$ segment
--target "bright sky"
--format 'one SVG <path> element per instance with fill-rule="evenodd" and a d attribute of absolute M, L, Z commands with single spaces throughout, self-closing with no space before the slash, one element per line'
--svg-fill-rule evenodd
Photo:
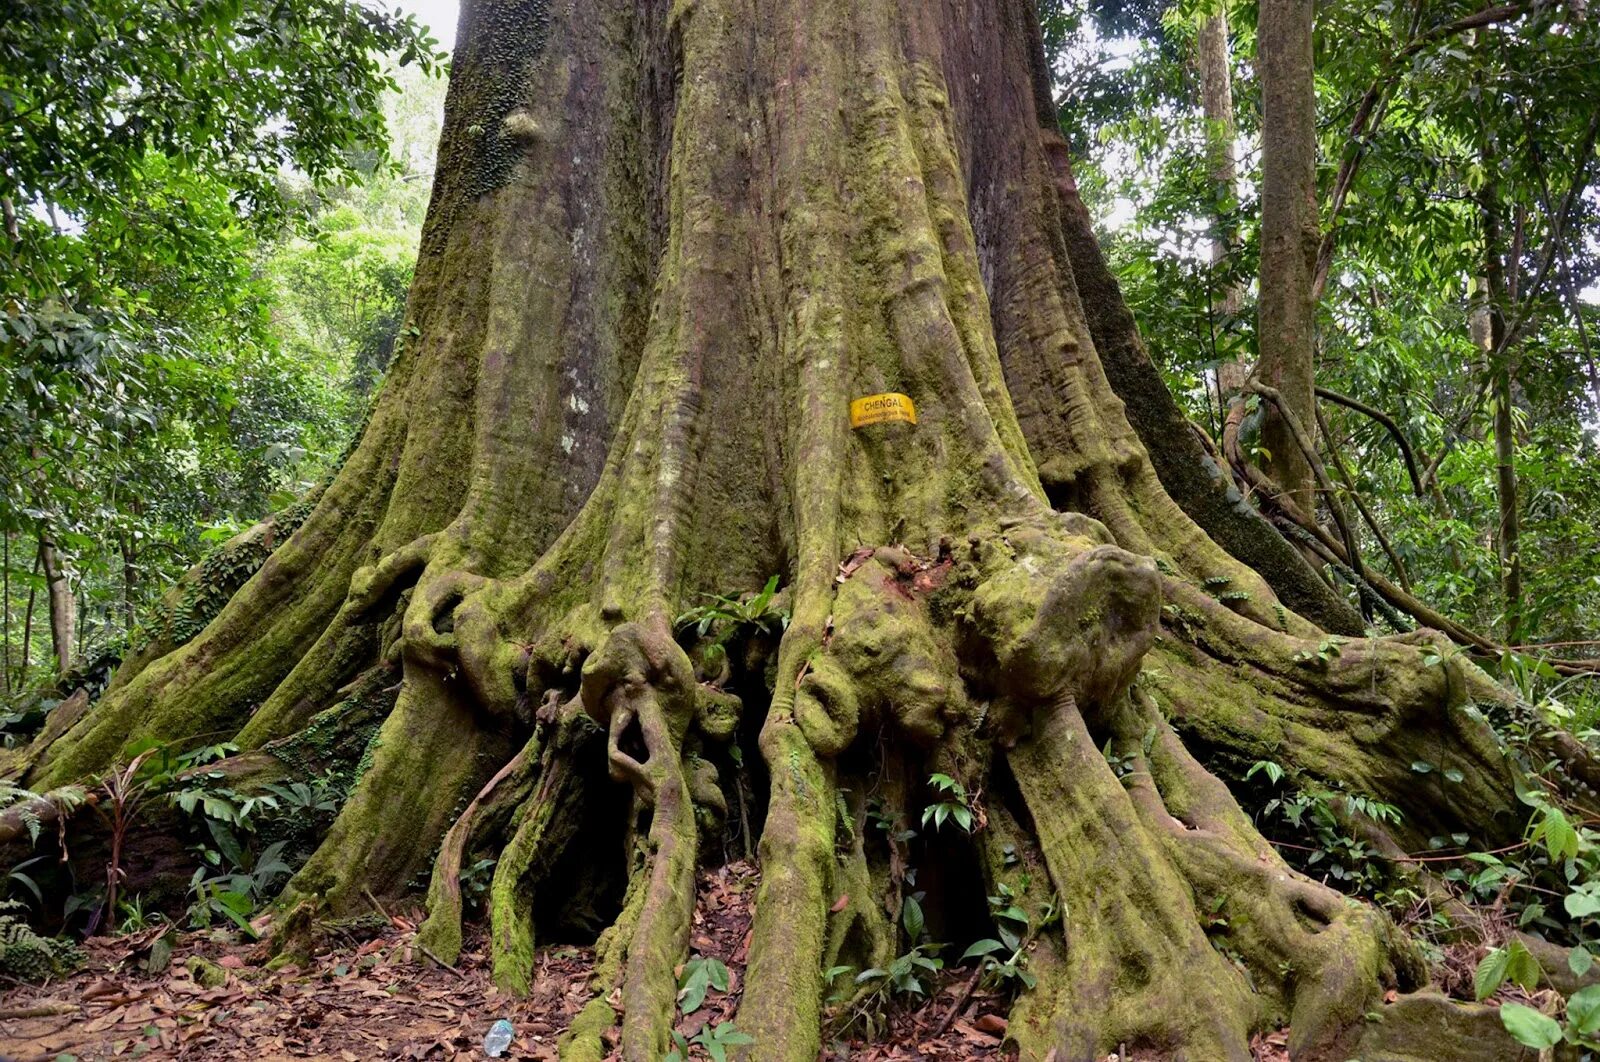
<path fill-rule="evenodd" d="M 453 50 L 458 16 L 459 0 L 388 0 L 392 5 L 407 13 L 414 14 L 420 22 L 429 27 L 433 35 L 447 51 Z"/>

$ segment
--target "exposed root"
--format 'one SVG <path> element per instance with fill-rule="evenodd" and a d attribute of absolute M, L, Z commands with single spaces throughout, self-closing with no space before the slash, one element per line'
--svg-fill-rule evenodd
<path fill-rule="evenodd" d="M 417 939 L 445 962 L 452 963 L 459 957 L 462 944 L 461 920 L 462 904 L 460 880 L 463 857 L 475 832 L 482 832 L 479 811 L 487 802 L 521 803 L 512 791 L 526 789 L 539 749 L 537 737 L 531 740 L 487 782 L 443 838 L 431 875 L 427 900 L 428 918 L 419 928 Z"/>
<path fill-rule="evenodd" d="M 1170 857 L 1194 891 L 1196 904 L 1218 928 L 1216 937 L 1243 959 L 1251 973 L 1253 990 L 1275 997 L 1291 1030 L 1290 1049 L 1297 1057 L 1349 1048 L 1348 1035 L 1387 986 L 1413 987 L 1424 978 L 1420 961 L 1386 917 L 1370 907 L 1348 903 L 1341 895 L 1290 870 L 1249 821 L 1222 783 L 1198 764 L 1144 698 L 1134 697 L 1117 736 L 1124 748 L 1140 748 L 1145 735 L 1155 735 L 1148 754 L 1137 752 L 1126 786 L 1146 828 L 1162 840 Z"/>
<path fill-rule="evenodd" d="M 632 784 L 638 804 L 651 811 L 644 866 L 634 872 L 646 882 L 639 894 L 637 920 L 628 939 L 623 988 L 622 1050 L 627 1058 L 662 1058 L 668 1049 L 676 989 L 675 968 L 686 950 L 693 906 L 698 834 L 682 753 L 685 736 L 696 715 L 695 681 L 689 659 L 664 630 L 626 623 L 616 628 L 603 647 L 584 666 L 582 693 L 583 707 L 608 731 L 607 752 L 614 779 Z M 630 744 L 640 742 L 644 759 L 637 758 Z"/>
<path fill-rule="evenodd" d="M 1097 748 L 1070 696 L 1036 718 L 1034 733 L 1006 756 L 1032 818 L 1043 857 L 1062 904 L 1067 951 L 1061 970 L 1017 1004 L 1012 1035 L 1038 1058 L 1056 1045 L 1070 1058 L 1101 1057 L 1121 1043 L 1182 1052 L 1195 1059 L 1249 1059 L 1248 1034 L 1261 1016 L 1244 976 L 1206 938 L 1194 897 Z"/>
<path fill-rule="evenodd" d="M 532 974 L 534 953 L 534 904 L 536 887 L 561 850 L 570 842 L 582 822 L 575 805 L 585 797 L 578 768 L 593 729 L 582 727 L 574 716 L 569 716 L 550 743 L 539 766 L 537 786 L 516 814 L 512 836 L 499 855 L 490 889 L 491 946 L 495 984 L 518 996 L 527 994 Z"/>
<path fill-rule="evenodd" d="M 763 877 L 757 900 L 745 994 L 737 1024 L 755 1039 L 750 1059 L 810 1062 L 816 1058 L 821 1036 L 821 967 L 829 908 L 832 903 L 836 819 L 835 788 L 829 767 L 815 755 L 790 712 L 775 700 L 761 735 L 761 750 L 771 775 L 771 801 L 759 848 Z"/>

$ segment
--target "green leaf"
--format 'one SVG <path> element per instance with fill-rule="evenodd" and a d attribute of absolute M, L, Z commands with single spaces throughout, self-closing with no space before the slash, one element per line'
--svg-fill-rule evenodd
<path fill-rule="evenodd" d="M 1426 761 L 1417 760 L 1410 763 L 1411 771 L 1421 774 L 1427 774 L 1434 770 L 1434 765 Z"/>
<path fill-rule="evenodd" d="M 907 896 L 903 903 L 901 920 L 909 939 L 914 943 L 920 939 L 925 927 L 925 917 L 918 901 L 913 896 Z"/>
<path fill-rule="evenodd" d="M 1575 829 L 1562 811 L 1553 807 L 1545 809 L 1544 824 L 1544 839 L 1548 853 L 1553 860 L 1559 860 L 1576 856 L 1578 852 L 1579 840 Z"/>
<path fill-rule="evenodd" d="M 689 1014 L 699 1009 L 705 998 L 709 986 L 710 972 L 706 960 L 693 960 L 685 966 L 681 988 L 678 994 L 679 1005 L 684 1014 Z"/>
<path fill-rule="evenodd" d="M 987 938 L 977 941 L 969 946 L 959 959 L 963 961 L 967 959 L 986 955 L 1003 950 L 1005 946 L 998 940 L 991 938 Z"/>
<path fill-rule="evenodd" d="M 1283 768 L 1275 762 L 1267 760 L 1257 761 L 1250 767 L 1245 776 L 1246 782 L 1257 773 L 1264 773 L 1272 784 L 1276 784 L 1282 779 L 1284 772 Z"/>
<path fill-rule="evenodd" d="M 1586 889 L 1571 892 L 1563 899 L 1563 906 L 1570 917 L 1577 918 L 1587 917 L 1600 913 L 1600 893 Z"/>
<path fill-rule="evenodd" d="M 1581 1036 L 1591 1036 L 1600 1031 L 1600 985 L 1590 985 L 1579 990 L 1567 1001 L 1566 1014 L 1568 1022 Z"/>
<path fill-rule="evenodd" d="M 1580 945 L 1569 951 L 1568 962 L 1569 969 L 1575 976 L 1582 977 L 1588 972 L 1594 961 L 1593 954 L 1585 947 Z"/>
<path fill-rule="evenodd" d="M 1561 1041 L 1562 1036 L 1560 1024 L 1545 1014 L 1520 1004 L 1508 1003 L 1500 1007 L 1500 1017 L 1507 1032 L 1521 1044 L 1538 1050 L 1552 1047 Z"/>
<path fill-rule="evenodd" d="M 1508 960 L 1506 974 L 1507 979 L 1527 991 L 1533 991 L 1537 986 L 1542 976 L 1543 972 L 1536 959 L 1519 940 L 1512 940 L 1507 946 Z"/>
<path fill-rule="evenodd" d="M 1510 958 L 1506 948 L 1497 948 L 1491 950 L 1480 962 L 1475 971 L 1474 977 L 1475 1000 L 1482 1001 L 1492 995 L 1505 982 Z"/>

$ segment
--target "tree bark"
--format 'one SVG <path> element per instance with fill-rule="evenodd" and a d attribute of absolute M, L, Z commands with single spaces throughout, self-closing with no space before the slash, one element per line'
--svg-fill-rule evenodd
<path fill-rule="evenodd" d="M 1515 344 L 1508 342 L 1505 312 L 1508 296 L 1501 246 L 1499 183 L 1493 177 L 1497 163 L 1492 149 L 1485 147 L 1483 159 L 1488 177 L 1480 191 L 1479 202 L 1483 236 L 1484 284 L 1483 319 L 1480 343 L 1490 381 L 1490 404 L 1495 453 L 1497 516 L 1494 538 L 1501 571 L 1505 640 L 1508 645 L 1520 645 L 1522 624 L 1522 591 L 1520 545 L 1520 510 L 1515 462 L 1516 437 L 1514 419 Z"/>
<path fill-rule="evenodd" d="M 1314 424 L 1314 326 L 1313 278 L 1320 235 L 1316 190 L 1316 142 L 1313 55 L 1314 0 L 1262 0 L 1258 29 L 1260 74 L 1263 102 L 1262 159 L 1262 216 L 1257 375 L 1281 394 L 1300 425 Z M 1312 472 L 1282 416 L 1270 408 L 1263 413 L 1262 442 L 1269 453 L 1265 465 L 1270 475 L 1300 508 L 1315 512 Z"/>
<path fill-rule="evenodd" d="M 53 650 L 56 660 L 56 674 L 63 675 L 69 671 L 75 658 L 75 634 L 76 612 L 75 603 L 59 553 L 51 537 L 41 532 L 39 540 L 39 561 L 46 583 L 49 618 Z"/>
<path fill-rule="evenodd" d="M 884 967 L 912 946 L 894 917 L 907 890 L 904 843 L 866 825 L 869 792 L 892 821 L 919 822 L 934 771 L 986 796 L 984 828 L 938 839 L 942 864 L 972 868 L 980 897 L 1005 887 L 1041 929 L 1009 1030 L 1023 1059 L 1090 1059 L 1118 1048 L 1244 1062 L 1252 1034 L 1287 1016 L 1296 1058 L 1351 1057 L 1386 992 L 1419 984 L 1416 958 L 1385 915 L 1295 871 L 1267 842 L 1228 785 L 1256 760 L 1405 809 L 1386 836 L 1399 847 L 1454 830 L 1517 836 L 1515 766 L 1474 704 L 1505 705 L 1505 695 L 1434 634 L 1361 640 L 1321 655 L 1330 630 L 1361 625 L 1232 485 L 1162 387 L 1097 246 L 1058 130 L 1035 10 L 1028 0 L 972 5 L 897 0 L 471 1 L 463 6 L 436 181 L 400 350 L 358 446 L 317 496 L 240 537 L 184 579 L 99 703 L 51 738 L 0 763 L 37 788 L 97 775 L 141 738 L 231 733 L 241 762 L 350 779 L 337 819 L 281 898 L 342 913 L 431 884 L 422 944 L 449 962 L 461 949 L 461 866 L 495 858 L 488 919 L 496 982 L 526 992 L 540 933 L 581 894 L 603 921 L 588 1002 L 561 1044 L 565 1059 L 663 1058 L 676 1017 L 674 970 L 689 948 L 698 864 L 714 860 L 741 762 L 759 766 L 761 880 L 737 1020 L 752 1059 L 813 1062 L 822 1046 L 825 969 Z M 852 400 L 889 393 L 915 402 L 915 421 L 851 424 Z M 1407 763 L 1446 756 L 1461 779 L 1448 796 L 1415 786 Z M 929 886 L 926 904 L 953 924 L 982 924 L 989 912 Z"/>
<path fill-rule="evenodd" d="M 11 628 L 12 616 L 11 583 L 11 550 L 12 532 L 6 531 L 0 534 L 0 598 L 3 602 L 3 621 L 0 625 L 0 667 L 0 691 L 7 695 L 11 693 L 13 681 L 12 666 Z"/>
<path fill-rule="evenodd" d="M 24 616 L 23 636 L 21 661 L 17 683 L 18 688 L 25 687 L 31 663 L 31 645 L 37 586 L 36 584 L 40 566 L 39 552 L 35 549 L 32 575 Z"/>
<path fill-rule="evenodd" d="M 1228 20 L 1225 7 L 1202 19 L 1197 36 L 1197 63 L 1202 93 L 1202 108 L 1206 123 L 1206 150 L 1208 177 L 1212 186 L 1213 205 L 1209 257 L 1214 270 L 1226 263 L 1236 247 L 1237 239 L 1231 217 L 1237 192 L 1236 127 L 1232 94 L 1231 55 Z M 1232 398 L 1242 392 L 1249 367 L 1242 355 L 1219 357 L 1216 373 L 1220 420 Z M 1220 317 L 1223 328 L 1231 327 L 1242 309 L 1242 288 L 1236 281 L 1222 281 L 1212 304 L 1213 319 Z"/>

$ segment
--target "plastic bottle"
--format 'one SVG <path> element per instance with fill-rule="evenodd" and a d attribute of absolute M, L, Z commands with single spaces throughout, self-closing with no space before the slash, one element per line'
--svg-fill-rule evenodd
<path fill-rule="evenodd" d="M 484 1039 L 484 1051 L 489 1058 L 499 1058 L 511 1044 L 515 1031 L 511 1022 L 505 1019 L 500 1019 L 493 1024 Z"/>

